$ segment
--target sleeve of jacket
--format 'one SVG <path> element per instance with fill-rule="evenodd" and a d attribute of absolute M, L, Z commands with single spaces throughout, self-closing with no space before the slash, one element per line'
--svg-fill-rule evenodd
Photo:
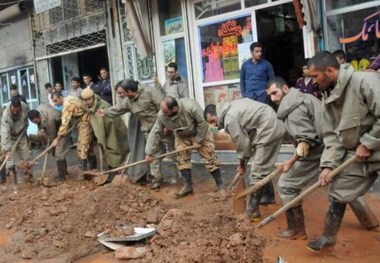
<path fill-rule="evenodd" d="M 1 140 L 2 148 L 4 152 L 10 150 L 11 150 L 12 146 L 11 139 L 11 121 L 9 117 L 5 114 L 2 116 L 1 123 Z"/>
<path fill-rule="evenodd" d="M 364 99 L 372 116 L 376 119 L 371 129 L 363 134 L 360 139 L 360 142 L 367 148 L 371 150 L 380 150 L 380 94 L 378 84 L 379 86 L 380 78 L 374 74 L 372 77 L 367 79 L 368 83 L 364 83 L 369 86 L 367 86 L 362 89 L 362 92 L 364 96 Z"/>
<path fill-rule="evenodd" d="M 160 104 L 163 99 L 164 99 L 165 95 L 165 93 L 163 89 L 162 88 L 160 89 L 156 88 L 152 88 L 151 90 L 152 102 L 157 110 L 158 111 L 160 111 Z"/>
<path fill-rule="evenodd" d="M 154 155 L 158 152 L 159 148 L 158 146 L 163 137 L 163 130 L 164 126 L 158 117 L 155 123 L 148 136 L 147 142 L 146 144 L 145 153 L 149 155 Z"/>
<path fill-rule="evenodd" d="M 225 130 L 231 137 L 235 145 L 236 150 L 238 154 L 239 159 L 244 160 L 248 160 L 253 154 L 251 148 L 251 144 L 250 139 L 248 133 L 244 130 L 242 128 L 239 123 L 238 118 L 231 116 L 227 114 L 224 119 L 224 125 Z"/>
<path fill-rule="evenodd" d="M 204 120 L 203 112 L 199 104 L 198 103 L 194 103 L 192 106 L 192 118 L 196 125 L 196 134 L 194 140 L 194 141 L 201 144 L 208 134 L 209 130 L 209 125 L 205 119 Z"/>
<path fill-rule="evenodd" d="M 128 99 L 124 98 L 123 100 L 105 110 L 105 114 L 109 117 L 117 117 L 122 115 L 130 111 L 130 108 L 128 103 Z"/>
<path fill-rule="evenodd" d="M 323 140 L 325 147 L 321 157 L 321 161 L 320 166 L 322 168 L 326 168 L 326 167 L 334 169 L 343 163 L 344 158 L 346 153 L 346 149 L 344 148 L 335 132 L 329 127 L 331 127 L 328 115 L 324 110 L 323 117 Z"/>
<path fill-rule="evenodd" d="M 307 109 L 304 104 L 300 104 L 300 106 L 292 111 L 287 117 L 285 122 L 285 126 L 287 131 L 297 142 L 297 143 L 301 142 L 305 142 L 309 144 L 312 148 L 316 147 L 320 145 L 321 139 L 318 135 L 313 122 L 307 114 Z"/>
<path fill-rule="evenodd" d="M 245 72 L 244 67 L 245 69 L 245 63 L 243 63 L 240 71 L 240 88 L 243 99 L 244 98 L 246 97 L 246 93 L 245 80 Z"/>
<path fill-rule="evenodd" d="M 70 124 L 74 110 L 75 105 L 72 103 L 66 102 L 68 103 L 65 103 L 62 111 L 61 120 L 61 125 L 58 132 L 58 135 L 62 137 L 66 136 L 67 133 L 70 126 Z"/>
<path fill-rule="evenodd" d="M 183 98 L 189 98 L 189 92 L 187 82 L 186 80 L 182 80 L 179 84 L 179 87 L 180 91 L 179 89 L 180 97 Z"/>

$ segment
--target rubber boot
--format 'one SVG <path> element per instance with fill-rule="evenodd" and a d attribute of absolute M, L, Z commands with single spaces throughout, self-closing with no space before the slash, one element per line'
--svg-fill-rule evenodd
<path fill-rule="evenodd" d="M 95 155 L 90 155 L 92 156 L 88 156 L 88 160 L 89 170 L 93 170 L 97 169 L 97 160 Z"/>
<path fill-rule="evenodd" d="M 336 241 L 336 236 L 343 218 L 347 203 L 340 203 L 336 201 L 332 201 L 329 207 L 326 218 L 323 235 L 319 239 L 315 241 L 309 242 L 307 246 L 310 250 L 318 252 L 322 250 L 335 245 Z"/>
<path fill-rule="evenodd" d="M 186 170 L 181 170 L 181 176 L 183 180 L 184 184 L 183 188 L 177 193 L 175 194 L 175 198 L 178 199 L 182 198 L 193 193 L 192 183 L 191 176 L 191 170 L 189 169 L 184 169 Z"/>
<path fill-rule="evenodd" d="M 55 178 L 56 181 L 61 182 L 65 180 L 65 173 L 66 171 L 65 162 L 64 160 L 60 160 L 58 161 L 57 161 L 58 177 Z"/>
<path fill-rule="evenodd" d="M 2 170 L 0 172 L 0 184 L 5 184 L 6 182 L 6 170 L 5 165 Z"/>
<path fill-rule="evenodd" d="M 260 189 L 253 194 L 250 195 L 250 196 L 247 203 L 247 214 L 250 219 L 255 222 L 260 221 L 261 213 L 260 214 L 259 204 L 263 194 L 263 189 Z"/>
<path fill-rule="evenodd" d="M 350 208 L 358 219 L 361 224 L 368 230 L 375 228 L 379 225 L 377 217 L 374 214 L 364 199 L 363 196 L 361 196 L 349 203 Z"/>
<path fill-rule="evenodd" d="M 304 217 L 303 212 L 302 205 L 292 208 L 288 209 L 286 212 L 286 216 L 288 227 L 287 229 L 281 232 L 276 234 L 278 237 L 282 238 L 296 240 L 294 239 L 299 239 L 304 240 L 307 238 L 305 230 L 304 221 Z"/>
<path fill-rule="evenodd" d="M 269 204 L 275 204 L 276 202 L 275 197 L 275 193 L 272 181 L 269 181 L 263 188 L 263 195 L 261 199 L 260 204 L 266 205 Z"/>
<path fill-rule="evenodd" d="M 217 187 L 217 191 L 219 191 L 223 189 L 223 184 L 221 176 L 220 170 L 219 168 L 211 172 L 211 174 L 215 181 Z"/>
<path fill-rule="evenodd" d="M 18 189 L 18 182 L 19 184 L 17 177 L 17 172 L 15 166 L 11 166 L 13 167 L 7 169 L 7 174 L 11 179 L 13 187 L 13 192 L 16 193 L 17 193 Z"/>
<path fill-rule="evenodd" d="M 65 174 L 64 172 L 65 176 L 67 176 L 70 174 L 68 172 L 68 168 L 66 159 L 64 159 L 64 160 Z"/>
<path fill-rule="evenodd" d="M 87 159 L 81 159 L 79 165 L 80 170 L 82 170 L 82 173 L 78 174 L 76 181 L 80 181 L 84 180 L 84 171 L 85 173 L 88 169 L 88 163 Z"/>
<path fill-rule="evenodd" d="M 105 184 L 111 183 L 113 180 L 116 174 L 116 172 L 112 172 L 108 173 L 108 175 L 107 180 Z M 111 170 L 115 168 L 115 167 L 108 166 L 108 170 Z"/>

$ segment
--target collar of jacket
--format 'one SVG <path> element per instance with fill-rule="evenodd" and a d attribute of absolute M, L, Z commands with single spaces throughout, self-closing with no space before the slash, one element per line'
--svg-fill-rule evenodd
<path fill-rule="evenodd" d="M 289 92 L 283 97 L 278 108 L 277 113 L 277 117 L 282 120 L 286 118 L 289 114 L 301 104 L 302 104 L 306 95 L 298 90 L 294 88 L 290 88 Z"/>
<path fill-rule="evenodd" d="M 325 103 L 328 104 L 333 102 L 337 100 L 341 97 L 345 90 L 354 72 L 354 69 L 351 64 L 347 63 L 341 65 L 339 70 L 337 82 L 335 86 L 330 92 L 330 93 L 325 99 Z M 324 92 L 325 96 L 329 92 Z"/>
<path fill-rule="evenodd" d="M 132 98 L 129 100 L 133 101 L 137 101 L 140 95 L 144 89 L 144 88 L 139 85 L 138 88 L 137 92 L 136 90 L 136 95 Z"/>

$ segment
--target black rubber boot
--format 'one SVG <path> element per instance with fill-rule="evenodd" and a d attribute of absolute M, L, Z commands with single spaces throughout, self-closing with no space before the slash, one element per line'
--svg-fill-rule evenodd
<path fill-rule="evenodd" d="M 61 182 L 65 180 L 66 165 L 64 160 L 59 160 L 58 162 L 57 160 L 58 176 L 57 178 L 56 176 L 56 181 L 57 181 Z"/>
<path fill-rule="evenodd" d="M 0 184 L 5 184 L 6 180 L 6 171 L 5 164 L 3 168 L 0 172 Z"/>
<path fill-rule="evenodd" d="M 88 156 L 88 165 L 90 170 L 94 170 L 97 169 L 97 160 L 95 155 L 90 155 L 92 156 Z"/>
<path fill-rule="evenodd" d="M 319 240 L 309 242 L 307 246 L 310 250 L 318 252 L 326 248 L 334 246 L 336 242 L 336 236 L 343 218 L 347 203 L 340 203 L 336 201 L 332 201 L 329 207 L 326 218 L 323 235 L 321 236 Z"/>
<path fill-rule="evenodd" d="M 79 168 L 83 171 L 87 171 L 88 169 L 88 163 L 87 159 L 81 159 L 80 161 Z"/>
<path fill-rule="evenodd" d="M 247 214 L 250 219 L 254 221 L 260 221 L 261 213 L 260 214 L 259 204 L 263 194 L 263 189 L 260 189 L 253 194 L 250 195 L 250 196 L 247 203 Z"/>
<path fill-rule="evenodd" d="M 64 172 L 65 176 L 69 175 L 68 170 L 67 162 L 65 158 L 64 160 L 65 174 Z"/>
<path fill-rule="evenodd" d="M 367 230 L 370 230 L 376 228 L 379 224 L 378 220 L 376 216 L 372 211 L 366 202 L 363 196 L 361 196 L 354 200 L 349 203 L 349 205 L 351 209 L 352 210 L 359 221 Z"/>
<path fill-rule="evenodd" d="M 292 208 L 288 209 L 286 212 L 286 216 L 288 227 L 287 229 L 281 232 L 276 234 L 278 237 L 288 239 L 293 239 L 291 240 L 298 239 L 304 240 L 307 238 L 305 230 L 304 220 L 304 216 L 303 212 L 302 205 Z"/>
<path fill-rule="evenodd" d="M 276 202 L 275 197 L 275 193 L 272 181 L 269 181 L 263 188 L 263 194 L 262 198 L 260 202 L 260 204 L 266 205 L 267 204 L 275 204 Z"/>
<path fill-rule="evenodd" d="M 184 184 L 183 188 L 177 193 L 175 194 L 175 198 L 177 199 L 182 198 L 188 195 L 193 193 L 191 175 L 191 170 L 189 169 L 184 169 L 186 170 L 181 170 L 181 176 L 183 180 Z"/>
<path fill-rule="evenodd" d="M 211 174 L 215 181 L 217 187 L 217 191 L 219 191 L 223 189 L 223 184 L 221 176 L 220 170 L 219 168 L 211 172 Z"/>
<path fill-rule="evenodd" d="M 109 173 L 108 174 L 108 175 L 107 179 L 106 184 L 109 183 L 111 183 L 113 180 L 116 174 L 116 172 L 111 172 Z M 111 170 L 115 168 L 115 167 L 108 166 L 108 170 Z"/>

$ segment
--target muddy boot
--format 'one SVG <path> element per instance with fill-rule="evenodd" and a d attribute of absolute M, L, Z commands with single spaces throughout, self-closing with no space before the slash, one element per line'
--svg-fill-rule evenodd
<path fill-rule="evenodd" d="M 193 193 L 191 175 L 191 171 L 190 169 L 186 169 L 181 171 L 181 176 L 183 180 L 184 184 L 183 188 L 177 193 L 175 194 L 175 198 L 178 199 L 182 198 Z"/>
<path fill-rule="evenodd" d="M 374 214 L 364 199 L 363 196 L 361 196 L 354 200 L 349 203 L 349 205 L 351 209 L 352 210 L 359 221 L 367 230 L 370 230 L 375 228 L 379 225 L 377 217 Z"/>
<path fill-rule="evenodd" d="M 256 222 L 262 220 L 260 219 L 261 215 L 259 207 L 259 204 L 263 194 L 263 189 L 260 189 L 253 194 L 250 195 L 250 196 L 247 203 L 247 216 L 252 220 Z"/>
<path fill-rule="evenodd" d="M 6 170 L 5 165 L 2 170 L 0 172 L 0 184 L 5 184 L 6 182 Z"/>
<path fill-rule="evenodd" d="M 220 172 L 220 171 L 219 167 L 218 169 L 214 170 L 211 174 L 215 181 L 217 187 L 217 191 L 219 191 L 223 189 L 223 184 Z"/>
<path fill-rule="evenodd" d="M 161 186 L 162 183 L 161 180 L 159 180 L 153 179 L 152 183 L 150 187 L 151 190 L 159 190 Z"/>
<path fill-rule="evenodd" d="M 343 218 L 345 211 L 346 207 L 346 203 L 340 203 L 336 201 L 332 201 L 329 207 L 326 218 L 323 235 L 321 236 L 319 240 L 309 242 L 307 246 L 310 250 L 318 252 L 326 248 L 334 246 L 336 242 L 336 236 Z"/>
<path fill-rule="evenodd" d="M 65 180 L 66 167 L 65 162 L 64 160 L 59 160 L 58 162 L 57 160 L 58 176 L 54 178 L 56 182 L 61 182 Z"/>
<path fill-rule="evenodd" d="M 275 204 L 276 202 L 275 197 L 275 193 L 272 181 L 269 181 L 263 188 L 263 195 L 261 199 L 260 204 L 266 205 L 267 204 Z"/>
<path fill-rule="evenodd" d="M 92 156 L 88 156 L 88 160 L 89 170 L 93 170 L 97 169 L 97 160 L 95 155 L 90 155 Z"/>
<path fill-rule="evenodd" d="M 84 179 L 84 171 L 85 173 L 88 169 L 88 164 L 87 159 L 81 159 L 79 165 L 79 167 L 82 172 L 82 173 L 78 175 L 76 180 L 79 181 L 85 180 Z"/>
<path fill-rule="evenodd" d="M 18 185 L 17 172 L 15 167 L 13 166 L 9 168 L 7 168 L 7 172 L 6 172 L 7 174 L 11 179 L 13 187 L 13 192 L 16 193 L 17 193 L 18 189 Z"/>
<path fill-rule="evenodd" d="M 116 172 L 112 172 L 108 173 L 107 182 L 106 180 L 105 184 L 111 183 L 116 175 Z M 111 170 L 115 168 L 115 167 L 108 166 L 108 168 L 106 169 Z"/>
<path fill-rule="evenodd" d="M 64 159 L 64 160 L 65 174 L 64 172 L 65 176 L 67 176 L 70 174 L 68 172 L 68 168 L 66 159 Z"/>
<path fill-rule="evenodd" d="M 304 217 L 302 207 L 300 204 L 299 206 L 292 208 L 291 208 L 286 211 L 286 216 L 288 227 L 287 229 L 281 232 L 276 234 L 277 236 L 281 238 L 292 239 L 292 240 L 297 239 L 305 240 L 307 238 L 305 230 L 304 221 Z"/>

